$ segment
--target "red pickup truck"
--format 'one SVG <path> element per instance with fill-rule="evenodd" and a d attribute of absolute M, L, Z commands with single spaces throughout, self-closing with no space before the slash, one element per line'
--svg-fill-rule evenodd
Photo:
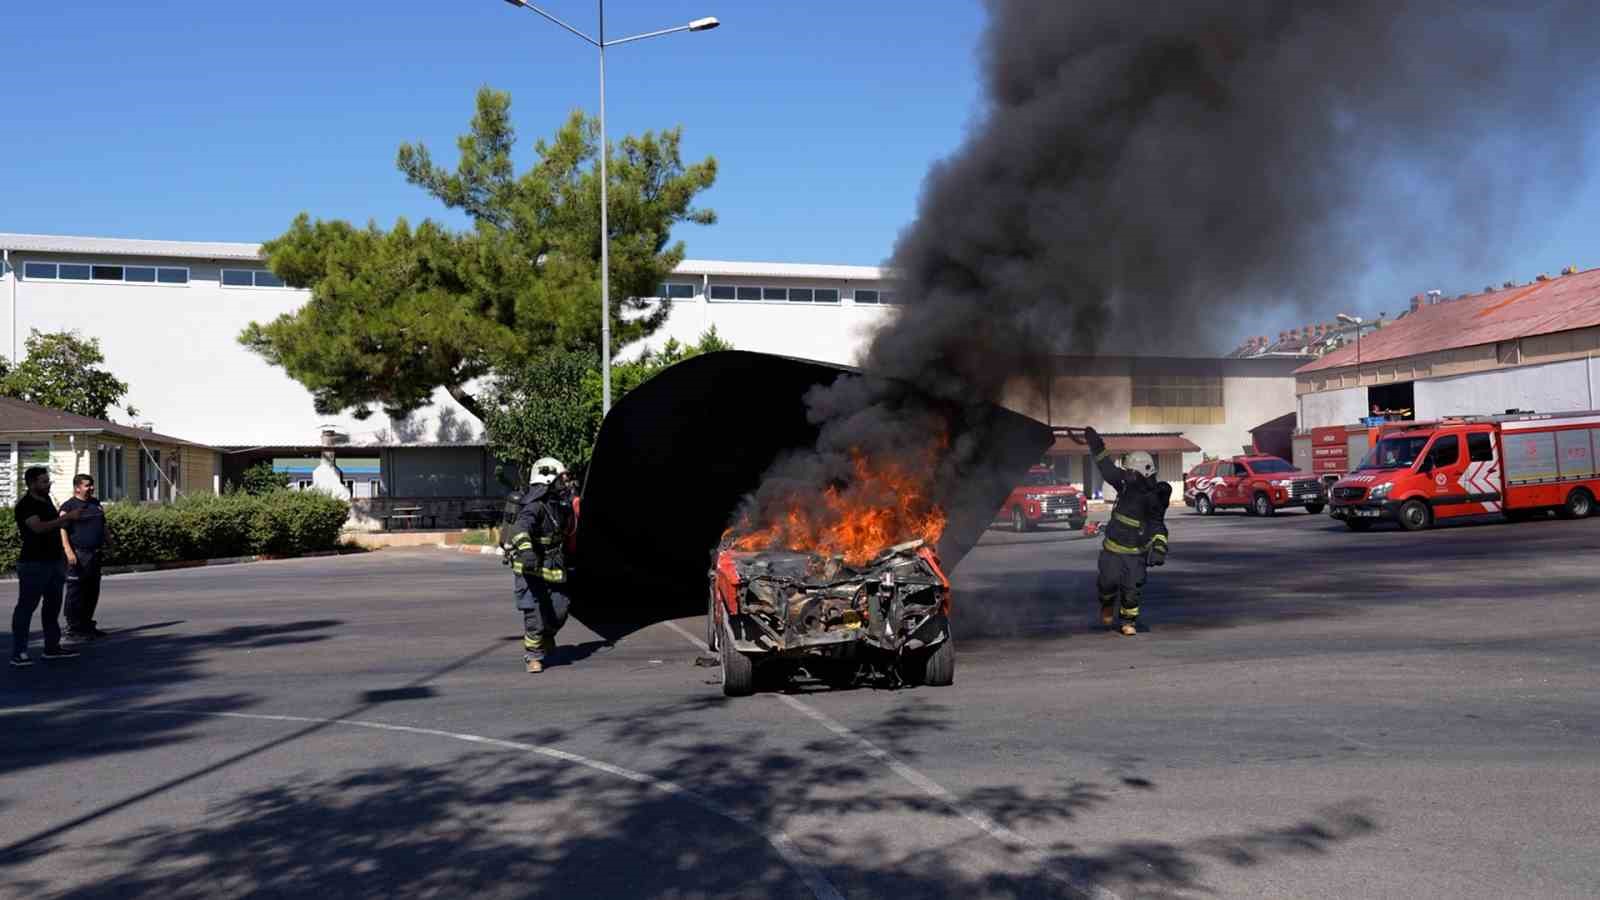
<path fill-rule="evenodd" d="M 1072 484 L 1059 481 L 1050 467 L 1041 465 L 1030 468 L 1023 483 L 1013 489 L 996 515 L 996 521 L 1009 522 L 1015 531 L 1022 532 L 1032 529 L 1041 523 L 1065 521 L 1072 530 L 1084 527 L 1087 515 L 1087 506 L 1083 494 Z"/>
<path fill-rule="evenodd" d="M 1311 514 L 1321 513 L 1327 504 L 1326 488 L 1315 475 L 1297 470 L 1284 459 L 1267 456 L 1237 456 L 1230 459 L 1203 462 L 1189 472 L 1184 481 L 1184 501 L 1201 515 L 1211 515 L 1217 508 L 1242 507 L 1252 515 L 1269 516 L 1284 507 L 1302 507 Z"/>

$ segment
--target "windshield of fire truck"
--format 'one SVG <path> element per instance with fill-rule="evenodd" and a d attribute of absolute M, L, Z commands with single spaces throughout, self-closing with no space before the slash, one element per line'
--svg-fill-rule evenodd
<path fill-rule="evenodd" d="M 1408 468 L 1414 464 L 1429 440 L 1429 435 L 1410 437 L 1397 437 L 1383 439 L 1366 454 L 1358 468 L 1362 470 Z"/>
<path fill-rule="evenodd" d="M 1043 471 L 1041 472 L 1029 472 L 1026 477 L 1025 486 L 1053 486 L 1057 484 L 1054 473 L 1050 471 Z"/>

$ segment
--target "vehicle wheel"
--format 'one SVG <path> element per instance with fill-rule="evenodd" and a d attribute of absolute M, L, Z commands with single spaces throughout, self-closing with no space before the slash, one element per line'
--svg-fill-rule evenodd
<path fill-rule="evenodd" d="M 1358 532 L 1364 532 L 1371 528 L 1373 521 L 1369 519 L 1360 519 L 1351 518 L 1343 520 L 1350 530 Z"/>
<path fill-rule="evenodd" d="M 1205 516 L 1211 516 L 1214 512 L 1214 506 L 1212 501 L 1207 495 L 1201 494 L 1196 496 L 1195 505 L 1196 512 L 1200 515 Z"/>
<path fill-rule="evenodd" d="M 1585 488 L 1577 488 L 1570 493 L 1565 503 L 1560 509 L 1561 517 L 1567 519 L 1580 519 L 1588 517 L 1593 513 L 1595 499 Z"/>
<path fill-rule="evenodd" d="M 1325 505 L 1321 503 L 1310 503 L 1305 508 L 1307 513 L 1314 515 L 1320 514 L 1325 510 Z"/>
<path fill-rule="evenodd" d="M 748 696 L 754 691 L 754 663 L 749 657 L 735 649 L 731 641 L 721 641 L 721 668 L 723 695 L 731 697 Z"/>
<path fill-rule="evenodd" d="M 1086 519 L 1082 518 L 1076 518 L 1068 520 L 1069 529 L 1074 530 L 1080 530 L 1086 525 Z"/>
<path fill-rule="evenodd" d="M 1029 523 L 1020 507 L 1014 507 L 1012 514 L 1012 524 L 1014 532 L 1021 533 L 1027 531 Z"/>
<path fill-rule="evenodd" d="M 909 673 L 919 677 L 908 679 L 920 684 L 931 686 L 948 686 L 953 684 L 955 668 L 955 652 L 952 637 L 948 636 L 931 651 L 922 657 L 921 671 Z"/>
<path fill-rule="evenodd" d="M 1419 531 L 1428 528 L 1431 524 L 1432 517 L 1430 509 L 1423 501 L 1414 499 L 1407 502 L 1401 506 L 1399 513 L 1399 521 L 1404 529 L 1410 531 Z"/>
<path fill-rule="evenodd" d="M 1264 493 L 1258 493 L 1254 495 L 1252 502 L 1252 513 L 1261 517 L 1269 517 L 1273 515 L 1275 511 L 1273 504 L 1269 496 Z"/>

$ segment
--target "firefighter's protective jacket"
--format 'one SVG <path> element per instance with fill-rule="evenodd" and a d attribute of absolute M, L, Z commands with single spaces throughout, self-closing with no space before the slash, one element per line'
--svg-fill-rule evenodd
<path fill-rule="evenodd" d="M 512 528 L 511 549 L 513 571 L 527 578 L 538 578 L 546 582 L 558 584 L 566 582 L 568 574 L 565 556 L 567 538 L 573 521 L 572 498 L 570 491 L 553 485 L 533 485 L 523 497 L 522 503 Z"/>
<path fill-rule="evenodd" d="M 1167 551 L 1168 531 L 1164 519 L 1171 497 L 1171 486 L 1147 476 L 1121 468 L 1110 460 L 1109 452 L 1097 435 L 1090 434 L 1090 447 L 1104 481 L 1116 489 L 1118 495 L 1107 526 L 1103 549 L 1115 554 L 1148 555 L 1152 564 L 1163 564 Z"/>

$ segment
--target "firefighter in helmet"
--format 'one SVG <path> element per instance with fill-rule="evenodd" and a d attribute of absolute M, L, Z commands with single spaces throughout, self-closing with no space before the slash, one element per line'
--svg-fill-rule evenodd
<path fill-rule="evenodd" d="M 568 588 L 569 570 L 565 556 L 567 540 L 574 523 L 573 496 L 565 466 L 557 459 L 545 457 L 534 463 L 528 490 L 523 494 L 511 532 L 507 553 L 513 569 L 516 607 L 523 612 L 525 665 L 529 674 L 542 672 L 545 656 L 554 648 L 556 635 L 566 621 L 570 607 Z"/>
<path fill-rule="evenodd" d="M 1113 463 L 1103 440 L 1093 428 L 1087 428 L 1085 437 L 1104 481 L 1116 490 L 1116 500 L 1099 557 L 1097 583 L 1100 605 L 1100 624 L 1107 627 L 1118 624 L 1121 635 L 1134 636 L 1148 567 L 1163 565 L 1167 552 L 1167 529 L 1164 518 L 1172 492 L 1170 484 L 1157 480 L 1154 460 L 1148 452 L 1136 451 L 1125 456 L 1125 468 Z"/>

